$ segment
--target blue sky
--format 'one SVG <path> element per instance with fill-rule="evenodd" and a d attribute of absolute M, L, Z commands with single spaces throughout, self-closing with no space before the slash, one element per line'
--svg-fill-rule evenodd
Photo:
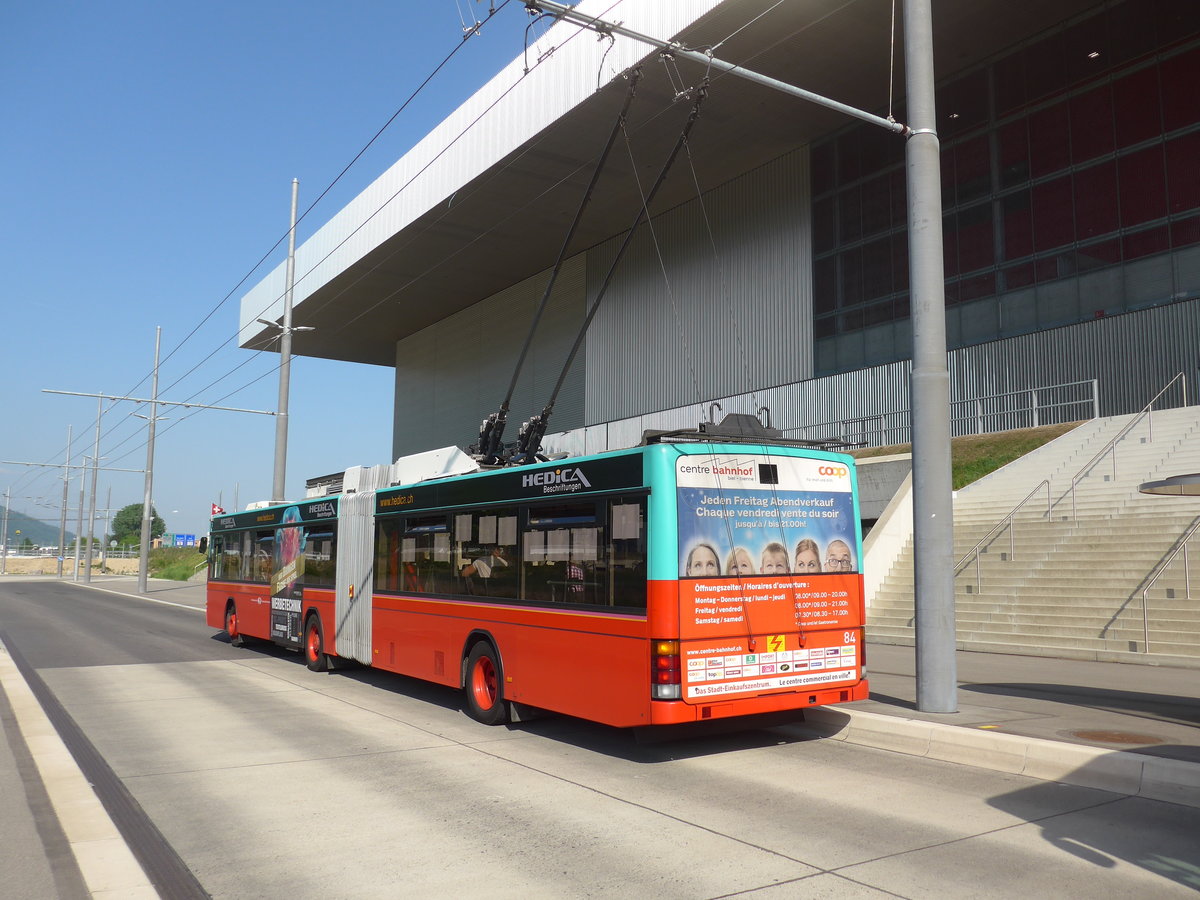
<path fill-rule="evenodd" d="M 63 463 L 68 427 L 74 427 L 74 463 L 93 449 L 97 400 L 42 393 L 46 389 L 148 397 L 156 325 L 163 328 L 160 398 L 265 410 L 276 408 L 278 354 L 240 350 L 234 342 L 240 296 L 287 256 L 284 242 L 238 289 L 239 283 L 287 230 L 292 178 L 299 178 L 302 213 L 463 37 L 462 16 L 486 17 L 489 3 L 466 0 L 235 3 L 219 0 L 200 6 L 115 0 L 104 4 L 47 0 L 39 4 L 6 4 L 0 14 L 0 86 L 5 138 L 0 144 L 0 267 L 0 460 Z M 227 508 L 270 496 L 274 450 L 273 417 L 163 409 L 156 442 L 155 505 L 173 533 L 204 532 L 210 503 L 221 499 Z M 287 491 L 302 496 L 306 478 L 390 458 L 393 370 L 297 357 L 293 360 Z M 513 0 L 447 66 L 297 228 L 299 244 L 510 60 L 521 54 L 528 19 L 521 3 Z M 11 487 L 13 508 L 57 521 L 62 471 L 0 464 L 0 492 Z M 120 403 L 104 414 L 100 452 L 107 466 L 141 469 L 145 462 L 145 424 L 132 403 Z M 111 486 L 113 508 L 143 501 L 141 474 L 100 472 L 99 507 Z M 70 486 L 73 507 L 78 495 L 78 476 Z"/>

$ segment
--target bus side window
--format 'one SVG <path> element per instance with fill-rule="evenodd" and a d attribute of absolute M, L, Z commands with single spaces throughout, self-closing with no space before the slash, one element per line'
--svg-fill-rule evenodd
<path fill-rule="evenodd" d="M 376 524 L 376 546 L 374 576 L 376 589 L 391 592 L 398 592 L 400 588 L 399 573 L 399 539 L 400 521 L 396 519 L 377 519 Z"/>
<path fill-rule="evenodd" d="M 237 577 L 240 581 L 252 581 L 254 576 L 253 559 L 253 536 L 251 532 L 245 531 L 238 536 L 239 547 Z"/>
<path fill-rule="evenodd" d="M 518 521 L 516 509 L 481 510 L 454 515 L 455 563 L 458 567 L 459 589 L 463 593 L 507 599 L 517 599 L 519 586 Z"/>
<path fill-rule="evenodd" d="M 646 593 L 647 579 L 646 499 L 640 498 L 613 500 L 610 505 L 611 543 L 608 549 L 611 572 L 611 605 L 624 608 L 645 610 L 647 603 Z"/>
<path fill-rule="evenodd" d="M 303 552 L 304 560 L 302 582 L 307 585 L 333 587 L 336 583 L 336 563 L 335 540 L 332 526 L 325 524 L 306 527 Z"/>
<path fill-rule="evenodd" d="M 211 550 L 209 558 L 210 570 L 209 575 L 210 579 L 222 579 L 223 577 L 225 559 L 224 554 L 224 537 L 220 535 L 213 535 L 211 543 Z"/>
<path fill-rule="evenodd" d="M 254 544 L 254 552 L 252 580 L 261 583 L 270 584 L 274 568 L 275 538 L 273 530 L 261 530 L 255 533 Z"/>

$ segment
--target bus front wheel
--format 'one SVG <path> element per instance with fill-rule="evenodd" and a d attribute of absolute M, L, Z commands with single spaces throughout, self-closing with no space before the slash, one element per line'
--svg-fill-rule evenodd
<path fill-rule="evenodd" d="M 224 629 L 229 638 L 230 645 L 236 647 L 240 647 L 244 646 L 244 639 L 239 630 L 236 606 L 231 602 L 226 606 L 224 621 Z"/>
<path fill-rule="evenodd" d="M 328 668 L 328 658 L 323 649 L 323 634 L 319 618 L 315 614 L 308 619 L 304 633 L 303 650 L 306 664 L 308 669 L 315 672 L 325 672 Z"/>
<path fill-rule="evenodd" d="M 465 675 L 465 686 L 467 713 L 473 718 L 486 725 L 497 725 L 506 723 L 509 719 L 508 703 L 503 696 L 503 686 L 502 671 L 496 651 L 488 642 L 482 640 L 472 648 L 467 660 Z"/>

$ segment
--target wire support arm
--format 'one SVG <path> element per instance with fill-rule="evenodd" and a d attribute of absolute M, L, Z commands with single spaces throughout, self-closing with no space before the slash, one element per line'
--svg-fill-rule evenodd
<path fill-rule="evenodd" d="M 643 34 L 616 23 L 611 23 L 581 12 L 569 6 L 547 0 L 526 0 L 525 6 L 532 12 L 547 13 L 604 34 L 614 34 L 656 47 L 711 69 L 737 76 L 764 86 L 842 113 L 883 128 L 898 135 L 908 136 L 907 125 L 871 113 L 753 71 L 739 65 L 716 58 L 712 54 L 689 49 L 675 41 L 666 41 Z"/>

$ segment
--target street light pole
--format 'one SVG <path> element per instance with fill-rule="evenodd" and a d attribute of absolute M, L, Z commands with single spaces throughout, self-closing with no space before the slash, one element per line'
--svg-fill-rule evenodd
<path fill-rule="evenodd" d="M 98 404 L 94 450 L 92 461 L 91 488 L 88 515 L 88 544 L 86 550 L 86 559 L 83 579 L 85 584 L 90 583 L 93 559 L 94 525 L 97 499 L 96 495 L 98 474 L 103 399 L 98 399 Z"/>
<path fill-rule="evenodd" d="M 7 574 L 8 536 L 9 509 L 11 488 L 6 488 L 4 496 L 5 500 L 3 522 L 3 530 L 2 535 L 3 545 L 0 549 L 0 574 Z"/>
<path fill-rule="evenodd" d="M 288 411 L 290 384 L 290 371 L 293 293 L 295 268 L 295 238 L 298 192 L 298 179 L 293 179 L 284 307 L 284 312 L 281 325 L 280 351 L 281 355 L 279 388 L 276 427 L 276 436 L 272 498 L 273 502 L 282 502 L 285 498 L 286 460 L 288 433 Z"/>
<path fill-rule="evenodd" d="M 58 544 L 57 577 L 61 579 L 63 575 L 63 569 L 65 557 L 65 529 L 68 503 L 69 477 L 73 426 L 68 425 L 68 440 L 63 472 L 62 506 L 60 516 Z"/>
<path fill-rule="evenodd" d="M 152 512 L 152 491 L 158 385 L 161 326 L 157 326 L 156 331 L 155 350 L 150 409 L 148 424 L 147 453 L 144 482 L 144 498 L 140 537 L 138 592 L 143 593 L 147 592 L 148 578 L 149 545 L 151 538 Z"/>
<path fill-rule="evenodd" d="M 78 582 L 80 578 L 81 546 L 83 527 L 83 513 L 85 496 L 84 485 L 84 466 L 80 466 L 80 473 L 79 496 L 77 511 L 77 532 L 75 542 L 73 581 Z"/>
<path fill-rule="evenodd" d="M 910 135 L 905 146 L 909 205 L 909 244 L 913 342 L 911 386 L 912 400 L 915 643 L 918 711 L 950 714 L 957 711 L 956 640 L 949 404 L 949 378 L 946 356 L 940 153 L 935 110 L 933 37 L 931 0 L 904 0 L 905 64 Z"/>

